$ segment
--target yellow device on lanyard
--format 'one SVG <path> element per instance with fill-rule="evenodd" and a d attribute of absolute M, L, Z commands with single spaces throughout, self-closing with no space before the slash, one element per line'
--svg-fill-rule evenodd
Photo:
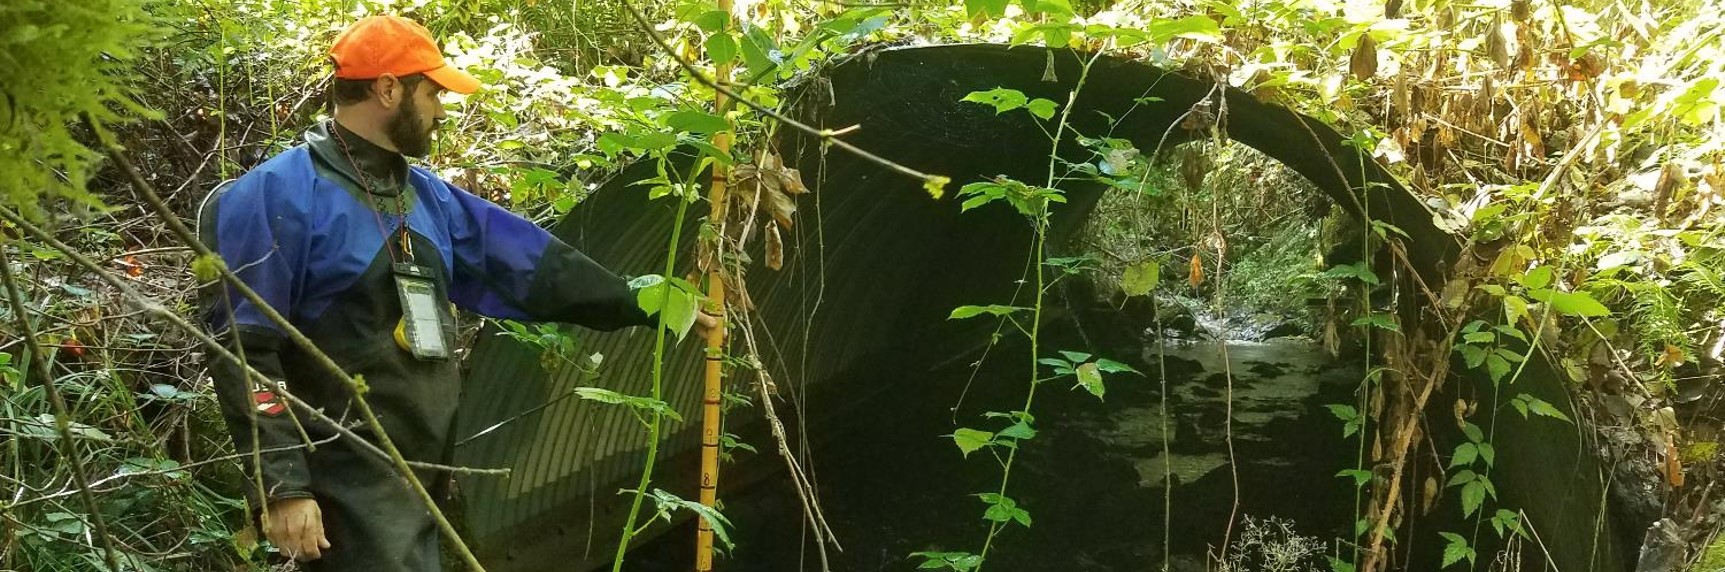
<path fill-rule="evenodd" d="M 418 359 L 431 360 L 441 360 L 450 358 L 451 336 L 440 311 L 435 279 L 428 269 L 411 263 L 395 263 L 393 268 L 403 316 L 396 329 L 395 336 L 397 343 Z"/>

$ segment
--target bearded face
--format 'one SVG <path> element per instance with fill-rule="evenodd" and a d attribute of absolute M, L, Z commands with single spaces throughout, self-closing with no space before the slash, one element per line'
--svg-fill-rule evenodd
<path fill-rule="evenodd" d="M 409 157 L 422 158 L 430 153 L 432 135 L 437 127 L 437 121 L 423 112 L 417 101 L 417 94 L 414 93 L 403 99 L 402 103 L 396 110 L 396 114 L 389 119 L 386 125 L 386 135 L 401 154 Z M 417 91 L 419 86 L 415 85 L 413 91 Z"/>

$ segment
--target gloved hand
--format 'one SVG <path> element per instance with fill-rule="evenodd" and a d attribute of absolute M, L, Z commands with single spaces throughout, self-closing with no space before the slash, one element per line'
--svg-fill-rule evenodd
<path fill-rule="evenodd" d="M 281 499 L 270 501 L 265 530 L 266 537 L 282 554 L 298 561 L 309 561 L 321 558 L 323 549 L 331 548 L 325 536 L 320 507 L 313 497 Z"/>

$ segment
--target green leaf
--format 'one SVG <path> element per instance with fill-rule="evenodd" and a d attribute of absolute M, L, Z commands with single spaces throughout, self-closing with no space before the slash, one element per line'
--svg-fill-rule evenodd
<path fill-rule="evenodd" d="M 980 16 L 987 17 L 997 17 L 1004 16 L 1005 10 L 1009 3 L 1009 0 L 965 0 L 964 4 L 968 18 L 976 18 Z"/>
<path fill-rule="evenodd" d="M 1097 364 L 1092 362 L 1078 365 L 1075 370 L 1078 384 L 1095 396 L 1100 399 L 1104 397 L 1105 390 L 1101 373 Z"/>
<path fill-rule="evenodd" d="M 923 189 L 933 198 L 938 200 L 944 196 L 946 185 L 952 181 L 949 177 L 937 175 L 933 175 L 925 179 L 923 185 Z"/>
<path fill-rule="evenodd" d="M 1033 115 L 1041 119 L 1046 120 L 1051 119 L 1054 115 L 1058 105 L 1054 101 L 1042 98 L 1037 98 L 1029 101 L 1026 105 L 1027 110 Z"/>
<path fill-rule="evenodd" d="M 1483 364 L 1488 354 L 1486 350 L 1477 346 L 1467 345 L 1456 346 L 1456 351 L 1461 354 L 1465 366 L 1470 369 L 1477 368 Z"/>
<path fill-rule="evenodd" d="M 683 281 L 667 282 L 662 277 L 655 275 L 644 275 L 630 281 L 629 287 L 635 289 L 637 305 L 648 315 L 655 315 L 662 312 L 665 326 L 676 335 L 679 340 L 683 339 L 693 326 L 699 314 L 700 296 L 690 292 L 692 286 Z"/>
<path fill-rule="evenodd" d="M 1492 444 L 1488 442 L 1481 442 L 1476 445 L 1477 450 L 1480 458 L 1485 461 L 1488 467 L 1494 466 L 1495 456 L 1495 450 Z"/>
<path fill-rule="evenodd" d="M 956 308 L 950 313 L 948 320 L 965 319 L 985 314 L 996 316 L 1006 316 L 1016 312 L 1029 310 L 1029 308 L 1003 305 L 992 305 L 980 306 L 968 305 Z"/>
<path fill-rule="evenodd" d="M 1156 288 L 1159 282 L 1159 264 L 1154 260 L 1145 260 L 1126 267 L 1120 282 L 1122 293 L 1128 296 L 1142 296 L 1147 295 Z"/>
<path fill-rule="evenodd" d="M 774 73 L 778 65 L 772 54 L 778 50 L 776 43 L 766 31 L 759 27 L 750 25 L 746 27 L 746 31 L 740 43 L 740 51 L 751 75 L 762 75 Z"/>
<path fill-rule="evenodd" d="M 1352 322 L 1352 326 L 1369 326 L 1390 331 L 1399 331 L 1399 326 L 1394 320 L 1393 316 L 1386 313 L 1374 312 L 1366 316 L 1357 319 Z"/>
<path fill-rule="evenodd" d="M 1333 266 L 1322 274 L 1325 277 L 1337 279 L 1352 278 L 1369 285 L 1376 286 L 1380 284 L 1380 280 L 1364 261 L 1351 264 Z"/>
<path fill-rule="evenodd" d="M 1479 451 L 1476 444 L 1471 442 L 1458 445 L 1448 466 L 1452 468 L 1460 466 L 1464 467 L 1469 466 L 1477 459 Z"/>
<path fill-rule="evenodd" d="M 1357 410 L 1354 406 L 1345 404 L 1327 404 L 1326 406 L 1334 416 L 1343 421 L 1354 421 L 1359 418 L 1359 414 Z"/>
<path fill-rule="evenodd" d="M 698 319 L 700 308 L 700 299 L 680 288 L 672 288 L 668 305 L 663 309 L 665 324 L 676 336 L 679 341 L 685 338 Z"/>
<path fill-rule="evenodd" d="M 975 91 L 966 95 L 961 101 L 970 102 L 993 106 L 998 114 L 1024 107 L 1029 99 L 1021 92 L 1014 89 L 996 88 L 988 91 Z"/>
<path fill-rule="evenodd" d="M 1470 516 L 1481 507 L 1486 495 L 1486 488 L 1485 481 L 1479 479 L 1463 484 L 1461 495 L 1461 501 L 1464 512 L 1464 516 Z"/>
<path fill-rule="evenodd" d="M 1127 364 L 1104 358 L 1095 360 L 1099 370 L 1105 373 L 1131 373 L 1139 375 L 1144 375 Z"/>
<path fill-rule="evenodd" d="M 982 560 L 979 555 L 963 552 L 925 552 L 913 552 L 909 556 L 926 559 L 917 568 L 922 569 L 948 569 L 960 572 L 967 572 L 979 566 Z"/>
<path fill-rule="evenodd" d="M 1506 509 L 1498 509 L 1491 520 L 1493 525 L 1500 537 L 1506 536 L 1506 531 L 1511 531 L 1524 538 L 1528 536 L 1526 532 L 1521 525 L 1520 518 L 1520 514 Z"/>
<path fill-rule="evenodd" d="M 958 428 L 951 436 L 963 455 L 967 458 L 969 453 L 993 444 L 994 433 L 968 428 Z"/>
<path fill-rule="evenodd" d="M 709 33 L 717 32 L 723 29 L 728 21 L 728 14 L 724 10 L 709 10 L 690 19 L 689 22 L 694 24 L 702 30 Z"/>
<path fill-rule="evenodd" d="M 1206 16 L 1200 15 L 1196 15 L 1174 20 L 1158 20 L 1151 22 L 1146 28 L 1154 41 L 1162 42 L 1176 38 L 1182 38 L 1211 43 L 1219 43 L 1223 38 L 1220 28 L 1216 21 Z"/>
<path fill-rule="evenodd" d="M 1450 541 L 1445 547 L 1441 566 L 1447 568 L 1465 559 L 1471 563 L 1475 557 L 1475 550 L 1468 546 L 1466 539 L 1454 533 L 1442 532 L 1443 536 Z"/>
<path fill-rule="evenodd" d="M 1493 354 L 1485 357 L 1485 364 L 1489 376 L 1493 382 L 1499 382 L 1511 371 L 1512 367 L 1509 362 L 1499 355 Z"/>
<path fill-rule="evenodd" d="M 1075 13 L 1068 0 L 1020 0 L 1027 13 L 1034 14 L 1046 14 L 1069 17 L 1074 15 Z"/>
<path fill-rule="evenodd" d="M 1373 475 L 1372 471 L 1363 469 L 1349 469 L 1338 472 L 1335 476 L 1340 477 L 1351 477 L 1357 487 L 1362 486 L 1372 479 Z"/>
<path fill-rule="evenodd" d="M 1474 481 L 1480 476 L 1470 469 L 1464 469 L 1453 475 L 1446 484 L 1446 488 L 1449 487 L 1461 486 Z"/>
<path fill-rule="evenodd" d="M 1333 556 L 1326 556 L 1329 564 L 1331 572 L 1356 572 L 1355 564 L 1345 561 Z"/>
<path fill-rule="evenodd" d="M 576 387 L 573 392 L 583 399 L 602 403 L 623 405 L 640 411 L 662 415 L 678 422 L 682 422 L 683 418 L 676 411 L 663 401 L 649 397 L 627 395 L 607 389 L 594 387 Z"/>
<path fill-rule="evenodd" d="M 1552 404 L 1543 400 L 1534 397 L 1529 394 L 1522 393 L 1518 395 L 1512 403 L 1519 402 L 1526 402 L 1524 416 L 1525 418 L 1527 411 L 1537 415 L 1559 419 L 1568 422 L 1572 422 L 1570 418 Z"/>
<path fill-rule="evenodd" d="M 1480 427 L 1472 423 L 1464 422 L 1462 426 L 1463 432 L 1470 442 L 1478 443 L 1484 441 L 1484 434 Z"/>
<path fill-rule="evenodd" d="M 1057 353 L 1059 353 L 1072 363 L 1079 363 L 1087 361 L 1093 357 L 1092 354 L 1081 352 L 1062 350 Z"/>
<path fill-rule="evenodd" d="M 1540 266 L 1529 271 L 1517 279 L 1520 284 L 1531 290 L 1545 289 L 1551 282 L 1553 277 L 1553 271 L 1551 267 L 1547 266 Z"/>
<path fill-rule="evenodd" d="M 996 436 L 1024 440 L 1034 439 L 1036 431 L 1029 425 L 1022 421 L 1020 421 L 1000 431 Z"/>
<path fill-rule="evenodd" d="M 1463 335 L 1464 341 L 1471 343 L 1491 343 L 1496 341 L 1497 337 L 1495 333 L 1487 331 L 1477 331 Z"/>
<path fill-rule="evenodd" d="M 1058 358 L 1049 357 L 1038 359 L 1038 363 L 1050 366 L 1055 369 L 1056 373 L 1063 375 L 1067 375 L 1073 373 L 1074 364 L 1068 361 Z"/>
<path fill-rule="evenodd" d="M 1609 309 L 1585 292 L 1558 292 L 1551 290 L 1535 290 L 1529 292 L 1529 297 L 1548 304 L 1553 310 L 1561 314 L 1572 316 L 1591 317 L 1603 317 L 1612 314 Z"/>
<path fill-rule="evenodd" d="M 1521 319 L 1530 315 L 1528 311 L 1529 304 L 1527 300 L 1519 296 L 1509 295 L 1502 298 L 1502 303 L 1504 310 L 1507 324 L 1519 324 Z"/>
<path fill-rule="evenodd" d="M 661 489 L 654 489 L 650 495 L 657 509 L 656 517 L 669 521 L 673 510 L 681 509 L 690 511 L 709 524 L 716 538 L 727 548 L 733 548 L 734 544 L 729 536 L 730 521 L 714 508 L 703 505 L 698 502 L 683 499 L 673 493 L 668 492 Z M 625 490 L 626 493 L 637 492 L 633 490 Z"/>
<path fill-rule="evenodd" d="M 1512 325 L 1505 324 L 1494 327 L 1494 330 L 1504 335 L 1524 342 L 1528 342 L 1528 336 L 1518 328 Z M 1517 358 L 1512 360 L 1517 362 L 1521 361 L 1519 354 Z M 1499 351 L 1508 351 L 1500 349 Z"/>
<path fill-rule="evenodd" d="M 686 110 L 680 110 L 667 115 L 666 124 L 671 128 L 692 133 L 705 134 L 716 133 L 730 129 L 729 122 L 721 117 L 700 111 Z"/>

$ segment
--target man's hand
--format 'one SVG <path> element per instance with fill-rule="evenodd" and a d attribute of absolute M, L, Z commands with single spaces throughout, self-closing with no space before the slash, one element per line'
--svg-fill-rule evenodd
<path fill-rule="evenodd" d="M 721 328 L 721 319 L 703 310 L 696 313 L 696 331 L 700 336 L 701 339 L 705 339 L 715 330 Z"/>
<path fill-rule="evenodd" d="M 331 548 L 325 535 L 320 507 L 314 498 L 289 498 L 269 502 L 268 520 L 265 524 L 267 538 L 283 554 L 298 561 L 309 561 L 321 558 L 323 549 Z"/>

